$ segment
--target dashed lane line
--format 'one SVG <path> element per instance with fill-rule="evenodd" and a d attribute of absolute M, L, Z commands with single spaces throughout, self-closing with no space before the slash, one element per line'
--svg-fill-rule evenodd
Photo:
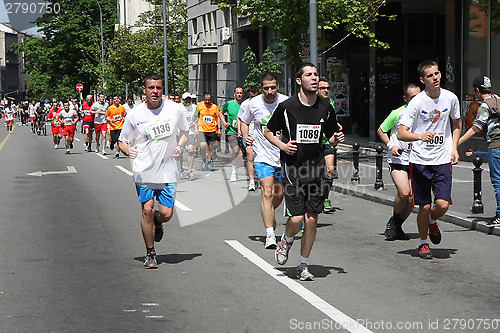
<path fill-rule="evenodd" d="M 304 287 L 299 283 L 291 279 L 268 263 L 236 240 L 225 240 L 226 243 L 269 275 L 298 295 L 336 322 L 345 329 L 354 333 L 365 333 L 372 332 L 356 321 L 343 313 Z"/>

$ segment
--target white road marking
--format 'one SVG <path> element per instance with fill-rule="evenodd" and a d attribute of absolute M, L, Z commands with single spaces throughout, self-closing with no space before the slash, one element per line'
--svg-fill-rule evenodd
<path fill-rule="evenodd" d="M 160 304 L 158 303 L 142 303 L 143 306 L 157 306 Z"/>
<path fill-rule="evenodd" d="M 130 176 L 134 176 L 132 175 L 134 174 L 125 168 L 121 166 L 117 165 L 116 164 L 116 168 L 117 168 L 126 174 Z"/>
<path fill-rule="evenodd" d="M 175 206 L 176 207 L 183 211 L 187 211 L 189 212 L 193 210 L 191 209 L 177 200 L 176 200 L 174 204 Z"/>
<path fill-rule="evenodd" d="M 161 315 L 151 315 L 149 316 L 145 316 L 145 318 L 152 319 L 160 319 L 164 317 Z"/>
<path fill-rule="evenodd" d="M 94 152 L 96 155 L 103 159 L 107 160 L 109 158 L 103 155 L 98 152 Z"/>
<path fill-rule="evenodd" d="M 242 255 L 272 277 L 287 287 L 333 320 L 340 324 L 342 327 L 350 332 L 368 332 L 372 333 L 372 332 L 322 299 L 297 282 L 289 278 L 279 270 L 275 268 L 236 240 L 225 240 L 226 243 L 232 247 Z"/>
<path fill-rule="evenodd" d="M 80 142 L 81 140 L 79 138 L 75 137 L 74 136 L 74 140 Z"/>
<path fill-rule="evenodd" d="M 36 176 L 40 177 L 44 175 L 63 174 L 68 174 L 77 173 L 77 171 L 75 167 L 73 166 L 67 166 L 67 170 L 63 171 L 47 171 L 43 172 L 41 171 L 37 171 L 32 173 L 28 173 L 27 175 L 32 176 Z"/>

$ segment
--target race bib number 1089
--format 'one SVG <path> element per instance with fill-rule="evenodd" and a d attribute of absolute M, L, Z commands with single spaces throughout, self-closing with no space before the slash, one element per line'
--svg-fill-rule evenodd
<path fill-rule="evenodd" d="M 296 133 L 297 139 L 296 138 L 297 143 L 306 144 L 318 143 L 320 138 L 321 129 L 321 125 L 298 124 L 297 125 L 297 129 Z"/>

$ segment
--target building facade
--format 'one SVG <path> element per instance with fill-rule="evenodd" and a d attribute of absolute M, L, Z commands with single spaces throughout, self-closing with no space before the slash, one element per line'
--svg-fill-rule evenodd
<path fill-rule="evenodd" d="M 398 15 L 395 21 L 380 20 L 371 26 L 380 40 L 388 42 L 391 47 L 387 50 L 370 49 L 366 40 L 349 37 L 332 49 L 319 49 L 317 62 L 320 69 L 320 75 L 328 78 L 332 86 L 331 97 L 335 99 L 337 108 L 347 108 L 347 116 L 342 116 L 347 133 L 351 130 L 353 115 L 360 111 L 360 91 L 363 85 L 359 75 L 366 71 L 370 91 L 369 120 L 369 139 L 376 141 L 376 129 L 390 111 L 402 104 L 402 88 L 405 83 L 411 82 L 420 83 L 416 67 L 423 59 L 433 59 L 438 62 L 442 75 L 442 86 L 457 94 L 463 106 L 464 129 L 471 125 L 464 120 L 473 118 L 474 112 L 472 81 L 478 74 L 491 76 L 494 90 L 500 91 L 500 66 L 495 61 L 500 54 L 500 0 L 390 0 L 381 13 Z M 231 9 L 220 10 L 214 0 L 188 0 L 188 42 L 190 91 L 195 92 L 199 95 L 206 91 L 212 93 L 220 105 L 231 98 L 234 87 L 243 84 L 248 71 L 242 60 L 246 48 L 250 46 L 257 55 L 261 55 L 266 47 L 270 47 L 277 56 L 276 61 L 280 63 L 279 50 L 270 30 L 251 30 L 248 18 L 234 17 Z M 280 77 L 281 91 L 289 95 L 294 81 L 287 65 L 283 63 L 284 72 Z M 333 46 L 347 34 L 342 31 L 330 32 L 318 31 L 318 35 L 327 39 Z M 303 60 L 308 62 L 308 36 L 304 34 Z"/>
<path fill-rule="evenodd" d="M 26 34 L 13 29 L 8 25 L 0 22 L 0 100 L 6 99 L 13 100 L 17 102 L 25 99 L 26 91 L 26 76 L 24 73 L 25 64 L 24 63 L 24 53 L 17 54 L 13 52 L 12 45 L 14 44 L 23 42 L 29 35 Z"/>

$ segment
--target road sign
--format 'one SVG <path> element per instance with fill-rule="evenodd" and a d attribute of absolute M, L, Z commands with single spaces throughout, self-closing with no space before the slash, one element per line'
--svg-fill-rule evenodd
<path fill-rule="evenodd" d="M 76 89 L 79 91 L 82 91 L 83 89 L 83 84 L 80 83 L 76 85 Z"/>

